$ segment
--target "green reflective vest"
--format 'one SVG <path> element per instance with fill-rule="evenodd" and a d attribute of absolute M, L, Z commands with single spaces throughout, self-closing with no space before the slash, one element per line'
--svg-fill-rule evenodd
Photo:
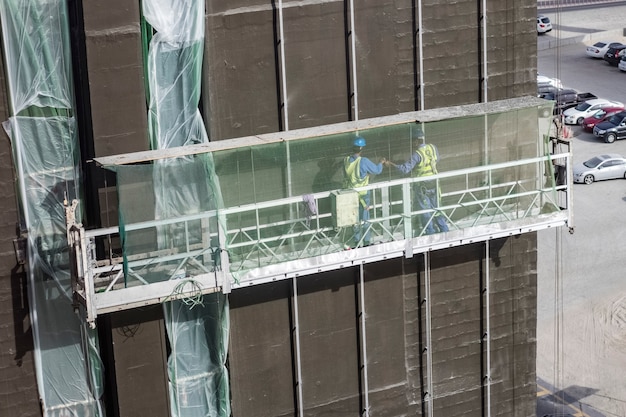
<path fill-rule="evenodd" d="M 414 168 L 413 173 L 414 177 L 430 176 L 436 174 L 437 174 L 436 164 L 437 158 L 436 150 L 432 144 L 428 144 L 419 147 L 416 151 L 420 156 L 421 160 L 419 164 Z"/>
<path fill-rule="evenodd" d="M 350 156 L 345 158 L 344 163 L 345 178 L 344 187 L 347 188 L 354 188 L 363 187 L 369 184 L 369 175 L 367 175 L 363 178 L 360 177 L 360 165 L 361 157 L 357 157 L 354 161 L 350 162 Z M 368 191 L 359 191 L 359 195 L 365 195 Z"/>

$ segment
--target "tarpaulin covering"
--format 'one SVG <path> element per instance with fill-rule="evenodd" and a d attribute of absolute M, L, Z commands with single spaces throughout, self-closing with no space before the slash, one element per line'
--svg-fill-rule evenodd
<path fill-rule="evenodd" d="M 208 142 L 207 136 L 199 109 L 201 74 L 204 37 L 204 3 L 193 0 L 143 0 L 142 13 L 146 23 L 144 37 L 148 41 L 147 60 L 149 134 L 152 149 L 163 149 Z M 168 335 L 172 349 L 168 360 L 171 412 L 174 417 L 230 416 L 229 393 L 227 371 L 225 367 L 228 335 L 228 304 L 226 295 L 214 294 L 192 300 L 175 300 L 165 302 L 163 306 Z M 182 216 L 221 208 L 221 197 L 210 154 L 199 158 L 181 158 L 156 162 L 151 165 L 154 195 L 154 216 L 156 220 L 176 219 Z M 167 279 L 185 279 L 192 268 L 214 260 L 212 249 L 219 250 L 218 222 L 217 215 L 211 219 L 156 226 L 157 249 L 161 251 L 170 251 L 174 247 L 198 245 L 206 256 L 183 267 L 178 261 L 170 262 L 176 269 L 163 269 L 172 273 Z M 125 254 L 131 244 L 128 234 L 125 239 Z"/>
<path fill-rule="evenodd" d="M 0 11 L 12 116 L 4 125 L 13 145 L 13 156 L 16 163 L 22 217 L 28 234 L 29 298 L 38 388 L 45 417 L 78 417 L 105 416 L 100 399 L 102 395 L 102 366 L 99 355 L 96 331 L 89 328 L 74 311 L 72 304 L 72 294 L 65 221 L 64 200 L 80 199 L 80 159 L 76 126 L 73 116 L 73 97 L 67 8 L 64 0 L 7 0 L 0 3 Z"/>

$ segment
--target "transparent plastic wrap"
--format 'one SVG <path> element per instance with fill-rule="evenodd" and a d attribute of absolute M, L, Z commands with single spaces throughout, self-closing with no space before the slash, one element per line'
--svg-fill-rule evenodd
<path fill-rule="evenodd" d="M 201 89 L 201 73 L 204 42 L 204 3 L 193 0 L 143 0 L 142 7 L 145 42 L 148 46 L 146 57 L 149 134 L 152 149 L 164 149 L 209 142 L 198 107 Z M 219 256 L 219 220 L 217 213 L 222 204 L 218 181 L 215 175 L 212 156 L 208 154 L 196 158 L 188 157 L 155 161 L 144 178 L 151 177 L 154 203 L 154 220 L 169 221 L 154 228 L 156 240 L 140 236 L 142 243 L 154 241 L 158 251 L 163 253 L 184 252 L 195 247 L 199 253 L 187 263 L 164 256 L 159 264 L 146 265 L 153 273 L 139 275 L 169 279 L 181 279 L 182 285 L 193 280 L 185 280 L 189 275 L 214 272 L 216 268 L 215 256 Z M 228 305 L 226 296 L 213 294 L 195 299 L 166 301 L 163 306 L 172 351 L 168 360 L 171 412 L 174 417 L 230 416 L 228 376 L 225 364 L 227 352 L 228 326 Z M 179 222 L 181 217 L 209 211 L 214 213 L 212 217 Z M 125 254 L 129 252 L 131 240 L 129 234 L 124 238 Z M 128 262 L 125 256 L 125 266 L 128 271 Z M 128 211 L 129 216 L 133 210 L 132 205 Z"/>
<path fill-rule="evenodd" d="M 103 393 L 102 366 L 98 350 L 97 332 L 89 328 L 73 310 L 70 270 L 63 200 L 80 199 L 80 160 L 73 109 L 73 96 L 67 6 L 64 0 L 6 0 L 0 3 L 0 18 L 12 117 L 2 124 L 11 139 L 19 190 L 21 214 L 28 233 L 29 300 L 38 388 L 44 417 L 62 417 L 105 416 L 100 399 Z"/>

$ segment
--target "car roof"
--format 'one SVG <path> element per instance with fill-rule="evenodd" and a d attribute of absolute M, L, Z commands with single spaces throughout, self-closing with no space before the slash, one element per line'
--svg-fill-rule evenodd
<path fill-rule="evenodd" d="M 598 155 L 598 159 L 599 158 L 603 160 L 612 159 L 624 159 L 621 154 L 613 153 L 609 153 L 611 154 L 606 154 Z"/>
<path fill-rule="evenodd" d="M 588 104 L 593 105 L 598 104 L 602 104 L 604 103 L 612 105 L 617 104 L 611 100 L 604 99 L 598 98 L 594 98 L 596 99 L 591 99 L 584 101 Z"/>

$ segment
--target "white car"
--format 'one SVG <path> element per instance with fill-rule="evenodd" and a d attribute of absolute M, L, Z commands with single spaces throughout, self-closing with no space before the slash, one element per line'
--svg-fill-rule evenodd
<path fill-rule="evenodd" d="M 619 62 L 618 65 L 619 70 L 624 71 L 626 71 L 626 55 L 622 55 L 622 57 Z"/>
<path fill-rule="evenodd" d="M 543 87 L 548 86 L 558 88 L 562 88 L 563 86 L 561 80 L 560 80 L 556 78 L 552 78 L 538 74 L 537 77 L 537 83 L 538 87 Z"/>
<path fill-rule="evenodd" d="M 537 30 L 538 34 L 542 34 L 548 32 L 552 30 L 552 25 L 550 19 L 547 17 L 542 15 L 538 15 L 540 16 L 537 16 Z"/>
<path fill-rule="evenodd" d="M 584 119 L 593 115 L 599 110 L 606 108 L 623 106 L 623 103 L 620 102 L 597 98 L 585 101 L 571 108 L 567 109 L 563 112 L 564 120 L 565 124 L 582 124 Z"/>
<path fill-rule="evenodd" d="M 602 154 L 594 157 L 582 163 L 575 164 L 573 168 L 573 178 L 575 183 L 580 183 L 591 184 L 595 181 L 613 179 L 621 179 L 626 178 L 626 160 L 620 154 Z"/>
<path fill-rule="evenodd" d="M 621 45 L 620 42 L 599 41 L 591 46 L 587 46 L 586 51 L 586 55 L 590 57 L 602 59 L 609 48 Z"/>

